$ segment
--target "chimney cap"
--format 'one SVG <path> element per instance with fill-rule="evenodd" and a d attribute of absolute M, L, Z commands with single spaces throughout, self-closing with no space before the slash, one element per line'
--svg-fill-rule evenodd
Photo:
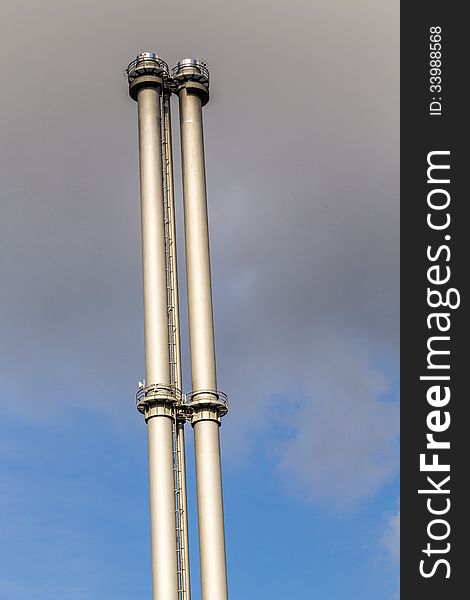
<path fill-rule="evenodd" d="M 166 62 L 155 53 L 151 52 L 142 52 L 137 55 L 136 59 L 131 62 L 126 69 L 126 73 L 129 84 L 130 84 L 136 79 L 141 76 L 147 75 L 151 75 L 163 78 L 169 78 L 169 68 Z"/>
<path fill-rule="evenodd" d="M 180 60 L 172 70 L 172 76 L 175 81 L 179 83 L 185 81 L 191 80 L 202 84 L 208 89 L 210 80 L 209 71 L 207 67 L 207 63 L 203 60 L 198 58 L 186 58 L 181 60 Z"/>

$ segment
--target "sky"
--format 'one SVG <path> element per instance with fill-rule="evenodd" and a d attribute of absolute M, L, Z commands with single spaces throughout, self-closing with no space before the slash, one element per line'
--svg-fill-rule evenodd
<path fill-rule="evenodd" d="M 399 2 L 390 0 L 198 1 L 98 0 L 0 0 L 0 49 L 4 68 L 0 105 L 0 598 L 7 600 L 119 600 L 151 597 L 145 422 L 133 407 L 135 390 L 144 373 L 136 103 L 129 99 L 123 70 L 139 51 L 157 51 L 171 66 L 183 57 L 200 56 L 209 62 L 212 96 L 204 115 L 219 387 L 229 394 L 230 410 L 221 427 L 229 590 L 231 600 L 302 598 L 344 600 L 395 600 L 398 596 L 399 490 L 398 480 L 399 156 Z M 189 509 L 193 600 L 200 600 L 192 437 L 188 429 Z M 180 271 L 185 382 L 190 382 L 183 260 Z M 179 253 L 182 259 L 181 186 L 177 185 Z M 178 133 L 174 127 L 176 181 L 180 181 Z"/>

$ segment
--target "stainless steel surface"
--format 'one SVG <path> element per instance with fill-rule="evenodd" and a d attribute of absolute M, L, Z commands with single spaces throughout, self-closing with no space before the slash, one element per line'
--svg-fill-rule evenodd
<path fill-rule="evenodd" d="M 146 386 L 156 385 L 167 386 L 171 385 L 168 321 L 166 255 L 163 199 L 163 181 L 161 143 L 160 89 L 156 86 L 142 86 L 137 93 L 138 109 L 142 236 L 142 257 L 144 292 L 144 320 L 146 367 Z M 175 513 L 175 500 L 173 466 L 173 429 L 174 409 L 164 403 L 161 411 L 157 408 L 146 413 L 148 432 L 151 531 L 153 600 L 178 600 L 178 588 Z"/>
<path fill-rule="evenodd" d="M 169 69 L 167 63 L 164 61 L 154 53 L 148 52 L 142 52 L 137 56 L 135 60 L 130 63 L 125 71 L 130 84 L 134 79 L 143 75 L 155 75 L 161 77 L 165 77 L 169 76 Z"/>
<path fill-rule="evenodd" d="M 176 230 L 175 207 L 171 117 L 170 94 L 165 92 L 163 96 L 163 146 L 167 217 L 167 229 L 166 233 L 168 281 L 169 289 L 169 329 L 171 353 L 171 377 L 176 390 L 182 390 L 182 373 L 179 307 Z M 175 441 L 174 470 L 175 474 L 176 512 L 176 524 L 177 538 L 179 590 L 181 600 L 190 600 L 189 532 L 188 525 L 186 475 L 184 421 L 178 418 L 174 429 Z"/>
<path fill-rule="evenodd" d="M 195 90 L 189 91 L 184 84 L 178 90 L 179 99 L 183 184 L 187 281 L 192 385 L 192 391 L 207 390 L 205 405 L 193 403 L 193 421 L 195 440 L 195 450 L 202 600 L 226 600 L 228 596 L 227 587 L 219 435 L 220 414 L 217 403 L 211 406 L 211 392 L 217 389 L 213 321 L 209 243 L 201 98 Z"/>
<path fill-rule="evenodd" d="M 164 168 L 167 212 L 167 228 L 168 280 L 170 297 L 169 301 L 171 317 L 169 321 L 172 327 L 170 334 L 170 342 L 172 346 L 172 376 L 174 385 L 177 389 L 182 390 L 182 373 L 180 331 L 179 302 L 176 235 L 176 227 L 174 193 L 174 183 L 172 138 L 170 93 L 163 93 L 163 131 L 162 140 L 164 144 L 163 154 L 165 162 Z"/>
<path fill-rule="evenodd" d="M 177 64 L 171 71 L 173 79 L 177 82 L 192 80 L 197 81 L 209 88 L 210 77 L 206 62 L 202 60 L 198 59 L 187 58 L 180 61 Z"/>
<path fill-rule="evenodd" d="M 185 443 L 184 421 L 177 418 L 175 435 L 176 435 L 175 445 L 176 453 L 176 466 L 178 473 L 178 486 L 179 490 L 178 499 L 178 514 L 177 512 L 179 533 L 178 543 L 180 564 L 179 571 L 181 583 L 180 587 L 182 600 L 190 600 L 191 595 L 190 584 L 189 540 L 187 495 L 186 474 Z"/>
<path fill-rule="evenodd" d="M 206 190 L 205 167 L 201 100 L 197 94 L 189 94 L 184 87 L 179 93 L 182 162 L 185 241 L 190 342 L 192 390 L 206 389 L 217 390 L 214 340 L 211 281 Z"/>
<path fill-rule="evenodd" d="M 197 491 L 198 519 L 202 596 L 203 600 L 224 600 L 228 599 L 226 567 L 223 504 L 220 456 L 219 425 L 216 420 L 200 420 L 194 424 Z"/>
<path fill-rule="evenodd" d="M 174 480 L 173 465 L 173 445 L 172 418 L 165 416 L 156 416 L 148 419 L 148 449 L 150 492 L 151 531 L 152 553 L 152 600 L 178 600 L 178 590 L 176 542 Z"/>
<path fill-rule="evenodd" d="M 221 419 L 227 412 L 227 398 L 217 387 L 214 341 L 202 115 L 202 108 L 209 100 L 209 74 L 206 63 L 198 59 L 185 59 L 177 64 L 170 77 L 167 64 L 154 53 L 142 53 L 126 68 L 130 96 L 138 102 L 142 233 L 142 258 L 144 289 L 144 319 L 146 366 L 146 381 L 136 395 L 137 408 L 145 417 L 148 429 L 153 595 L 153 600 L 190 600 L 188 526 L 184 432 L 185 419 L 190 419 L 194 429 L 202 600 L 227 600 L 227 589 L 219 430 Z M 174 91 L 179 95 L 189 321 L 192 391 L 184 397 L 182 391 L 180 328 L 178 289 L 170 96 Z"/>
<path fill-rule="evenodd" d="M 138 93 L 139 148 L 140 166 L 142 253 L 144 297 L 144 323 L 146 370 L 146 384 L 170 384 L 170 365 L 168 329 L 166 257 L 163 203 L 163 183 L 161 145 L 160 110 L 160 97 L 158 88 L 144 87 Z"/>

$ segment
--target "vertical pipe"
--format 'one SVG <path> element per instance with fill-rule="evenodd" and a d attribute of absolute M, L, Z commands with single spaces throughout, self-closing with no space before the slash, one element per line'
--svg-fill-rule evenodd
<path fill-rule="evenodd" d="M 170 281 L 173 315 L 174 337 L 174 384 L 180 391 L 182 387 L 181 351 L 180 338 L 179 298 L 177 268 L 176 227 L 174 193 L 174 181 L 173 162 L 172 139 L 171 113 L 170 106 L 170 93 L 165 91 L 163 97 L 164 130 L 166 169 L 166 177 L 169 241 L 171 258 Z"/>
<path fill-rule="evenodd" d="M 196 93 L 188 93 L 186 87 L 179 91 L 184 210 L 188 301 L 192 384 L 193 390 L 217 390 L 214 340 L 208 223 L 207 211 L 202 111 L 201 99 Z"/>
<path fill-rule="evenodd" d="M 170 93 L 164 92 L 163 101 L 165 148 L 165 158 L 167 162 L 166 173 L 166 183 L 168 198 L 168 221 L 170 253 L 171 257 L 170 274 L 170 285 L 172 298 L 173 324 L 174 329 L 173 333 L 174 351 L 173 355 L 174 367 L 174 385 L 178 390 L 182 390 L 182 370 L 180 332 L 179 303 L 176 236 L 176 225 L 174 195 L 174 181 L 170 97 Z M 184 595 L 184 600 L 190 600 L 189 534 L 188 525 L 185 449 L 184 430 L 184 421 L 177 419 L 176 424 L 176 453 L 179 500 L 180 539 L 181 565 Z"/>
<path fill-rule="evenodd" d="M 192 391 L 205 390 L 217 391 L 212 305 L 209 244 L 201 99 L 197 93 L 190 92 L 184 84 L 179 91 L 185 234 L 188 302 L 192 382 Z M 227 586 L 219 436 L 219 415 L 216 408 L 204 411 L 195 406 L 193 422 L 194 426 L 201 578 L 202 600 L 226 600 L 228 596 Z"/>
<path fill-rule="evenodd" d="M 216 420 L 200 420 L 194 423 L 198 518 L 202 596 L 203 600 L 228 600 L 226 570 L 223 505 L 220 456 L 219 425 Z"/>
<path fill-rule="evenodd" d="M 152 555 L 152 600 L 178 600 L 177 564 L 175 518 L 174 476 L 173 469 L 173 440 L 172 421 L 170 417 L 160 415 L 148 418 L 148 443 L 150 494 L 151 533 Z"/>
<path fill-rule="evenodd" d="M 155 384 L 170 385 L 170 381 L 165 240 L 163 204 L 163 180 L 161 147 L 160 100 L 160 89 L 156 86 L 144 86 L 138 92 L 139 149 L 140 167 L 142 245 L 146 371 L 146 386 Z M 153 593 L 153 600 L 178 600 L 176 539 L 176 533 L 174 525 L 175 505 L 173 469 L 172 418 L 171 411 L 155 411 L 148 416 L 148 437 L 151 527 Z"/>
<path fill-rule="evenodd" d="M 142 87 L 138 93 L 138 116 L 141 200 L 142 254 L 144 296 L 144 324 L 146 367 L 146 384 L 170 384 L 169 350 L 168 329 L 165 239 L 163 204 L 163 169 L 161 153 L 160 98 L 158 87 Z"/>
<path fill-rule="evenodd" d="M 187 495 L 186 472 L 184 421 L 177 419 L 176 424 L 176 445 L 178 465 L 180 494 L 179 498 L 180 504 L 180 544 L 182 574 L 184 594 L 184 600 L 190 600 L 191 596 L 190 581 L 189 544 L 188 514 L 187 509 Z"/>

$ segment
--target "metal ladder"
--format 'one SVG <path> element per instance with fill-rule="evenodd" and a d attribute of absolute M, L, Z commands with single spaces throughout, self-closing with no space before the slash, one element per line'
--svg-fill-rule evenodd
<path fill-rule="evenodd" d="M 190 600 L 189 569 L 189 553 L 188 538 L 186 484 L 185 473 L 184 426 L 185 417 L 178 406 L 182 401 L 181 387 L 182 383 L 179 325 L 178 289 L 176 261 L 176 239 L 173 173 L 171 141 L 170 93 L 162 86 L 161 107 L 161 126 L 162 138 L 161 142 L 162 154 L 164 197 L 165 244 L 166 258 L 168 318 L 171 384 L 177 396 L 177 400 L 173 422 L 173 467 L 175 487 L 175 520 L 177 547 L 178 581 L 178 600 Z"/>

